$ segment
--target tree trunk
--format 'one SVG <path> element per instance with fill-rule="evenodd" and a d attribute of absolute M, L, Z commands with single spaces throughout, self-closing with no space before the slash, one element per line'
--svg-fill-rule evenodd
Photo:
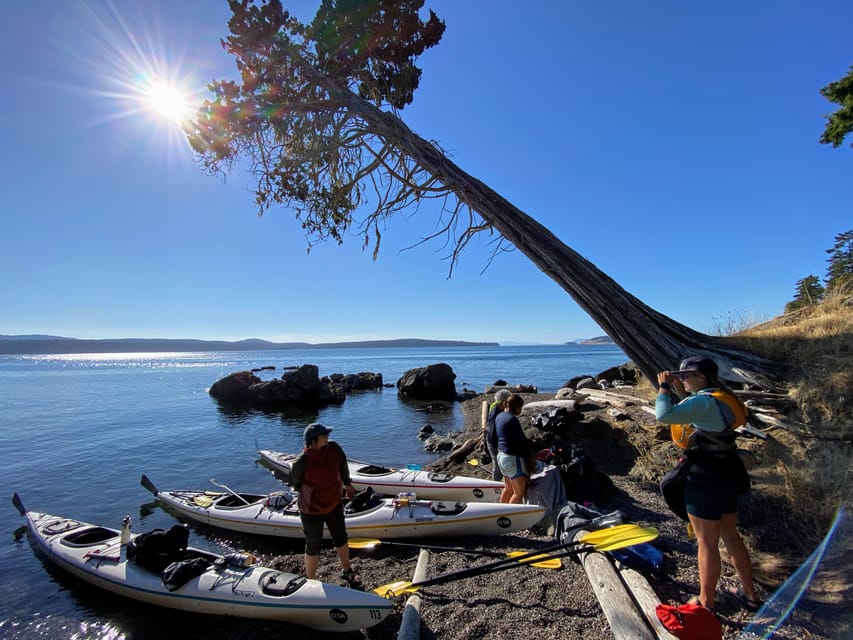
<path fill-rule="evenodd" d="M 303 60 L 302 65 L 335 99 L 363 119 L 371 132 L 403 150 L 418 164 L 433 175 L 462 201 L 489 223 L 571 296 L 629 357 L 650 382 L 655 384 L 657 371 L 676 368 L 680 360 L 687 355 L 705 355 L 717 361 L 722 379 L 766 386 L 761 376 L 774 376 L 774 364 L 751 352 L 730 347 L 721 338 L 699 333 L 654 310 L 626 291 L 611 278 L 562 242 L 547 229 L 486 185 L 458 167 L 433 145 L 413 132 L 399 117 L 382 110 L 326 77 Z"/>

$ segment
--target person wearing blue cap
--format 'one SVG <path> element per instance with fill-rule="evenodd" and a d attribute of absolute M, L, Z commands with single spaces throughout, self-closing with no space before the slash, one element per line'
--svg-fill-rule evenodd
<path fill-rule="evenodd" d="M 291 469 L 290 484 L 298 493 L 298 505 L 305 538 L 305 574 L 310 579 L 316 579 L 324 525 L 328 528 L 343 570 L 342 577 L 352 589 L 364 590 L 364 586 L 356 571 L 351 566 L 342 497 L 344 488 L 349 499 L 353 498 L 355 491 L 352 485 L 346 456 L 340 445 L 328 439 L 332 429 L 320 423 L 311 423 L 304 431 L 305 447 L 294 461 Z"/>
<path fill-rule="evenodd" d="M 745 410 L 739 400 L 718 380 L 718 365 L 710 358 L 698 356 L 684 358 L 676 371 L 660 371 L 657 376 L 659 390 L 655 404 L 656 417 L 659 422 L 672 425 L 690 425 L 694 430 L 686 444 L 685 455 L 689 466 L 684 483 L 683 495 L 687 518 L 696 536 L 698 549 L 699 594 L 690 601 L 713 610 L 716 590 L 721 574 L 721 559 L 718 541 L 723 540 L 742 586 L 725 590 L 748 610 L 757 611 L 761 604 L 755 592 L 750 554 L 737 529 L 738 497 L 749 489 L 749 476 L 737 451 L 734 427 L 745 422 Z"/>

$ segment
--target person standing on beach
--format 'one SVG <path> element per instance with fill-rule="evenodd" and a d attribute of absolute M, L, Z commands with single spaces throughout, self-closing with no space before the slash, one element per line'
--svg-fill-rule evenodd
<path fill-rule="evenodd" d="M 498 449 L 496 464 L 502 472 L 505 485 L 500 498 L 501 503 L 522 503 L 528 487 L 530 474 L 526 461 L 530 448 L 529 442 L 523 431 L 517 416 L 521 414 L 524 400 L 519 394 L 513 394 L 504 402 L 504 410 L 497 415 L 495 422 L 498 441 Z"/>
<path fill-rule="evenodd" d="M 727 425 L 721 403 L 710 393 L 719 391 L 718 366 L 713 360 L 703 357 L 689 357 L 682 361 L 678 371 L 660 371 L 657 376 L 659 388 L 655 406 L 657 420 L 665 424 L 691 424 L 695 429 L 689 440 L 685 453 L 690 466 L 686 477 L 684 495 L 688 518 L 696 535 L 698 548 L 699 594 L 690 601 L 710 609 L 714 608 L 717 585 L 721 574 L 720 539 L 724 541 L 742 586 L 726 591 L 750 611 L 757 611 L 760 605 L 755 592 L 750 555 L 737 529 L 737 503 L 739 495 L 748 491 L 749 479 L 744 464 L 737 453 L 733 425 Z M 675 405 L 672 394 L 685 398 Z"/>
<path fill-rule="evenodd" d="M 352 485 L 346 456 L 340 445 L 328 439 L 332 428 L 319 423 L 312 423 L 304 431 L 305 447 L 295 460 L 291 468 L 290 484 L 298 493 L 298 505 L 305 538 L 305 573 L 307 578 L 316 579 L 324 525 L 328 528 L 343 570 L 342 577 L 352 589 L 365 590 L 362 581 L 351 565 L 341 492 L 345 489 L 348 498 L 353 498 L 355 491 Z"/>
<path fill-rule="evenodd" d="M 495 422 L 498 415 L 503 412 L 505 401 L 513 394 L 507 389 L 499 389 L 495 395 L 494 401 L 489 407 L 487 417 L 487 426 L 485 436 L 485 440 L 486 448 L 492 459 L 492 476 L 494 481 L 503 481 L 503 475 L 497 462 L 498 450 L 498 441 Z"/>

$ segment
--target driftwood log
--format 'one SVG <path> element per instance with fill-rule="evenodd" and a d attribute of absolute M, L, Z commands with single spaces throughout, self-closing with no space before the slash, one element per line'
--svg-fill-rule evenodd
<path fill-rule="evenodd" d="M 609 558 L 602 553 L 595 551 L 591 551 L 580 554 L 580 560 L 595 594 L 616 640 L 656 640 L 656 635 L 652 630 L 644 615 L 637 605 Z M 590 532 L 581 529 L 574 536 L 574 541 Z"/>

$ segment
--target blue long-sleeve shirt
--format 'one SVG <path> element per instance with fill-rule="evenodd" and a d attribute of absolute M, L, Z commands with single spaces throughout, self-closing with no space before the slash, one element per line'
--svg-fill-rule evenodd
<path fill-rule="evenodd" d="M 524 433 L 518 418 L 509 411 L 503 411 L 497 415 L 495 422 L 498 439 L 498 451 L 511 455 L 520 456 L 526 456 L 528 452 L 528 441 Z"/>
<path fill-rule="evenodd" d="M 716 399 L 702 391 L 710 391 L 714 388 L 708 388 L 692 394 L 674 406 L 671 394 L 660 394 L 656 397 L 655 404 L 656 419 L 660 422 L 666 424 L 692 424 L 695 428 L 710 432 L 722 432 L 727 428 Z"/>

